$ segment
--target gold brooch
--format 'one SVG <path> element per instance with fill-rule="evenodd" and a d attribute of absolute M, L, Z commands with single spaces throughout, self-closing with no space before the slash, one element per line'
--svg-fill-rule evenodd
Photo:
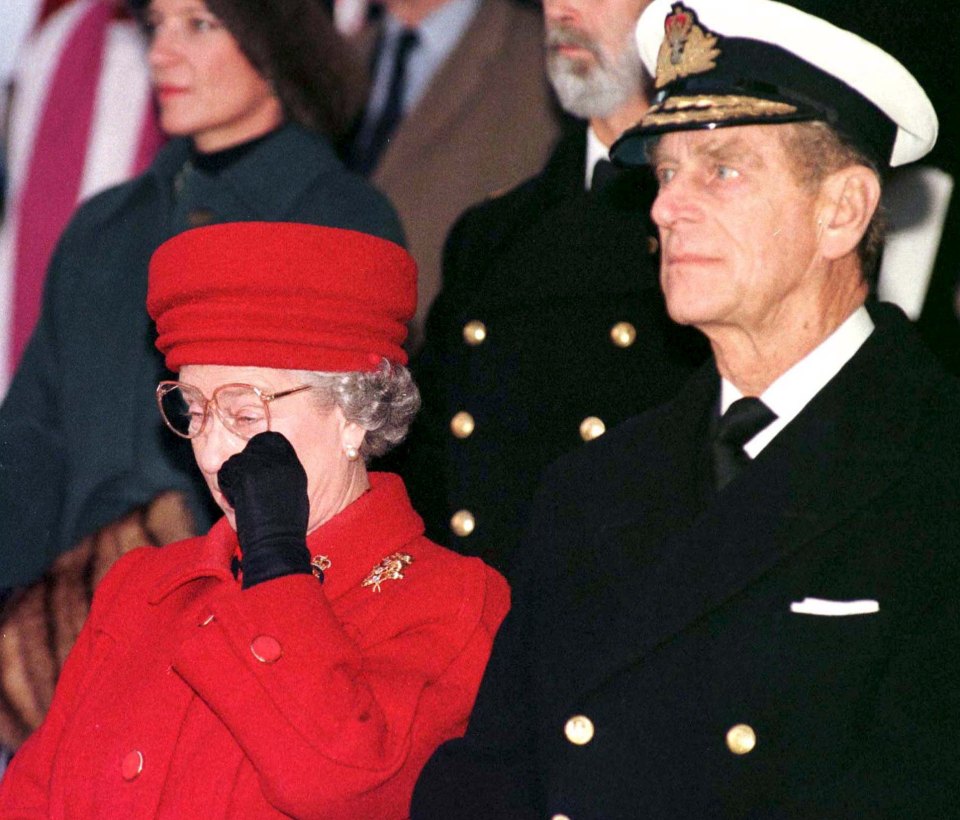
<path fill-rule="evenodd" d="M 665 36 L 658 55 L 655 84 L 658 89 L 675 80 L 694 74 L 704 73 L 716 67 L 715 60 L 720 54 L 717 37 L 700 26 L 694 11 L 685 7 L 682 3 L 674 3 L 665 23 Z"/>
<path fill-rule="evenodd" d="M 361 586 L 373 586 L 375 592 L 379 592 L 381 583 L 386 580 L 401 580 L 404 576 L 401 570 L 412 563 L 413 559 L 410 555 L 398 552 L 382 559 L 380 563 L 376 566 L 362 583 Z"/>
<path fill-rule="evenodd" d="M 327 556 L 319 554 L 314 556 L 311 561 L 311 570 L 313 575 L 320 580 L 323 580 L 323 574 L 331 565 L 331 561 Z"/>

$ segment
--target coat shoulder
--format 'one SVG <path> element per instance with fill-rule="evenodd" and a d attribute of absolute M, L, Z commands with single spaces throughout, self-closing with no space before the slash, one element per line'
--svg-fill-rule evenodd
<path fill-rule="evenodd" d="M 297 204 L 293 216 L 308 223 L 328 225 L 373 235 L 406 247 L 406 238 L 399 216 L 388 198 L 379 190 L 361 177 L 341 166 L 328 169 L 318 177 L 314 184 L 308 187 Z"/>
<path fill-rule="evenodd" d="M 505 192 L 494 192 L 486 199 L 468 208 L 454 223 L 446 243 L 446 252 L 448 257 L 466 248 L 494 247 L 516 227 L 536 217 L 540 209 L 537 204 L 542 200 L 543 179 L 538 175 L 524 181 Z M 444 269 L 445 278 L 449 273 L 449 263 Z"/>
<path fill-rule="evenodd" d="M 89 241 L 91 234 L 113 221 L 123 212 L 130 202 L 151 187 L 152 181 L 147 173 L 99 192 L 81 205 L 75 212 L 64 231 L 58 245 L 66 247 L 76 242 L 85 243 Z"/>
<path fill-rule="evenodd" d="M 471 601 L 479 604 L 481 609 L 490 608 L 505 615 L 509 608 L 510 594 L 509 586 L 501 574 L 478 558 L 462 555 L 439 545 L 421 536 L 410 547 L 411 553 L 415 556 L 410 579 L 416 577 L 422 591 L 433 590 L 428 597 L 438 600 L 443 599 L 461 602 L 461 609 L 467 608 Z"/>

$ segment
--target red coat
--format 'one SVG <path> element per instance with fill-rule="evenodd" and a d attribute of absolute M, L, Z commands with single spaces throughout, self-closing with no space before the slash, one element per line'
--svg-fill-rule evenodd
<path fill-rule="evenodd" d="M 0 813 L 3 817 L 140 818 L 309 817 L 377 819 L 406 817 L 413 785 L 422 766 L 439 742 L 463 733 L 497 628 L 510 607 L 507 582 L 478 560 L 459 556 L 426 540 L 399 477 L 374 473 L 371 490 L 307 538 L 312 555 L 325 554 L 331 562 L 322 586 L 311 575 L 288 576 L 242 591 L 228 568 L 237 545 L 234 531 L 221 519 L 206 537 L 129 553 L 111 570 L 98 588 L 90 616 L 64 669 L 47 721 L 17 753 L 0 787 Z M 414 558 L 400 579 L 383 579 L 379 589 L 361 584 L 382 559 L 398 551 Z"/>

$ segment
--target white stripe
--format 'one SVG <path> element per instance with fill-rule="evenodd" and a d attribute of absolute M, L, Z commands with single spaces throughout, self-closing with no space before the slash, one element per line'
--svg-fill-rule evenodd
<path fill-rule="evenodd" d="M 104 57 L 94 110 L 79 199 L 83 201 L 99 191 L 131 178 L 150 93 L 150 84 L 146 58 L 146 43 L 137 24 L 132 21 L 114 21 L 108 29 Z"/>

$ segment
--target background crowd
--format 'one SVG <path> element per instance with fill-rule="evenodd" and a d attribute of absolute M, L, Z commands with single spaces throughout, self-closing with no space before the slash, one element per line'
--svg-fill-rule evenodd
<path fill-rule="evenodd" d="M 65 658 L 87 614 L 93 587 L 122 553 L 142 543 L 159 545 L 208 530 L 215 516 L 183 442 L 164 435 L 151 388 L 166 373 L 144 305 L 149 257 L 162 242 L 190 228 L 231 221 L 288 221 L 360 230 L 406 246 L 418 265 L 417 300 L 405 346 L 424 404 L 407 440 L 381 463 L 403 476 L 430 538 L 465 555 L 481 557 L 512 580 L 520 540 L 540 474 L 554 459 L 672 397 L 710 353 L 701 334 L 670 321 L 658 284 L 659 244 L 649 213 L 657 188 L 647 169 L 613 169 L 609 146 L 647 110 L 651 89 L 632 38 L 643 0 L 386 0 L 380 3 L 309 0 L 280 4 L 194 0 L 225 23 L 243 57 L 222 71 L 207 54 L 185 52 L 151 23 L 151 9 L 174 0 L 22 0 L 1 24 L 3 217 L 0 226 L 0 458 L 0 744 L 14 750 L 42 720 Z M 875 292 L 900 305 L 946 368 L 960 375 L 960 118 L 953 97 L 951 66 L 960 47 L 954 6 L 937 0 L 918 10 L 871 0 L 798 0 L 793 4 L 876 42 L 910 69 L 926 90 L 940 118 L 940 137 L 932 153 L 883 180 L 887 234 Z M 264 111 L 255 128 L 233 132 L 177 113 L 176 85 L 187 70 L 208 83 L 209 110 L 240 95 Z M 577 49 L 592 53 L 596 70 L 578 68 Z"/>

